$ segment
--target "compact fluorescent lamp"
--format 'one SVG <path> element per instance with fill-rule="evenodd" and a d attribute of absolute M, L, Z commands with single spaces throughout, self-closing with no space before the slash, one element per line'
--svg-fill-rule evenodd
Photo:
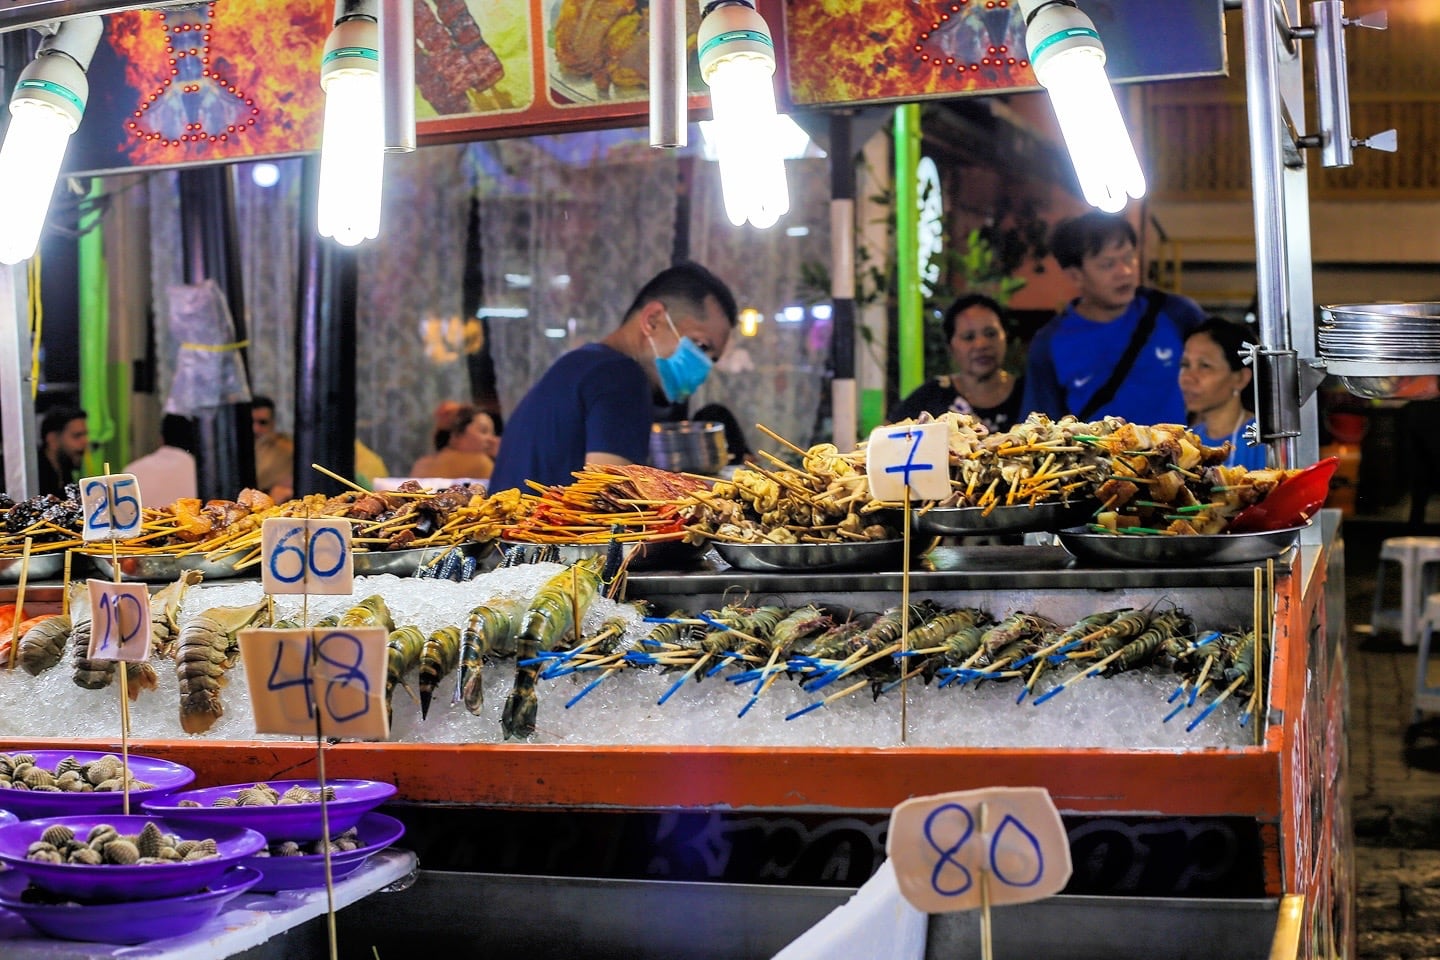
<path fill-rule="evenodd" d="M 1042 85 L 1047 89 L 1086 201 L 1102 210 L 1114 213 L 1123 210 L 1129 197 L 1139 199 L 1146 191 L 1145 179 L 1104 69 L 1106 55 L 1093 23 L 1071 0 L 1019 0 L 1019 7 L 1026 20 L 1026 43 L 1034 72 Z"/>
<path fill-rule="evenodd" d="M 773 43 L 766 23 L 748 0 L 716 0 L 705 7 L 697 33 L 698 59 L 702 76 L 710 88 L 721 182 L 727 216 L 737 227 L 748 221 L 758 228 L 771 227 L 789 208 L 785 169 L 775 131 L 776 111 L 772 78 L 775 68 Z"/>
<path fill-rule="evenodd" d="M 22 70 L 10 102 L 11 117 L 0 152 L 0 264 L 18 264 L 35 253 L 69 139 L 81 122 L 88 95 L 86 71 L 104 29 L 100 17 L 85 17 L 62 22 L 40 45 L 35 59 Z"/>
<path fill-rule="evenodd" d="M 320 79 L 326 97 L 318 192 L 317 228 L 321 236 L 332 237 L 341 245 L 353 246 L 378 236 L 384 156 L 384 129 L 379 51 L 379 31 L 375 13 L 375 0 L 337 0 L 335 25 L 325 45 Z"/>

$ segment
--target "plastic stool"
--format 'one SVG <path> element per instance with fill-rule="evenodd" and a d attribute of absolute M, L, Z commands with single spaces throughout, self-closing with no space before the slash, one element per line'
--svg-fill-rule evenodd
<path fill-rule="evenodd" d="M 1398 630 L 1403 645 L 1416 646 L 1419 639 L 1421 613 L 1427 596 L 1435 591 L 1437 584 L 1436 571 L 1431 568 L 1440 565 L 1440 537 L 1408 537 L 1387 538 L 1381 545 L 1376 577 L 1376 588 L 1371 619 L 1372 631 L 1377 633 L 1386 628 Z M 1398 565 L 1400 569 L 1400 605 L 1398 609 L 1383 605 L 1386 563 Z"/>
<path fill-rule="evenodd" d="M 1429 682 L 1430 649 L 1433 630 L 1440 626 L 1440 593 L 1427 596 L 1420 623 L 1417 650 L 1417 664 L 1414 697 L 1414 722 L 1420 721 L 1424 712 L 1440 712 L 1440 686 L 1431 686 Z"/>

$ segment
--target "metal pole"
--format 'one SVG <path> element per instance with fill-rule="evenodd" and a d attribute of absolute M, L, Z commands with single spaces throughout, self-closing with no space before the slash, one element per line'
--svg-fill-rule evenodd
<path fill-rule="evenodd" d="M 834 444 L 842 451 L 854 450 L 858 437 L 858 406 L 855 361 L 855 224 L 854 213 L 855 179 L 854 149 L 851 141 L 852 115 L 845 111 L 837 111 L 831 115 L 829 124 L 831 189 L 831 237 L 832 363 L 834 372 L 831 387 L 832 431 Z"/>
<path fill-rule="evenodd" d="M 650 145 L 657 148 L 685 147 L 687 140 L 687 94 L 688 90 L 685 4 L 680 0 L 657 0 L 649 4 L 650 29 L 649 42 L 649 74 L 651 79 L 649 105 Z"/>
<path fill-rule="evenodd" d="M 37 443 L 31 360 L 32 345 L 28 327 L 28 281 L 25 264 L 0 267 L 0 444 L 3 448 L 4 490 L 18 502 L 38 492 Z M 0 66 L 5 102 L 30 57 L 24 33 L 5 33 L 0 39 L 3 61 Z"/>
<path fill-rule="evenodd" d="M 301 253 L 296 341 L 296 359 L 294 451 L 294 484 L 297 497 L 317 492 L 335 495 L 347 488 L 310 467 L 317 463 L 346 478 L 354 475 L 357 271 L 357 251 L 320 238 L 316 227 L 314 202 L 306 201 L 299 224 Z M 318 155 L 304 160 L 301 196 L 315 198 L 319 171 Z"/>
<path fill-rule="evenodd" d="M 386 153 L 406 153 L 414 151 L 417 145 L 415 115 L 415 49 L 413 0 L 381 0 L 379 24 L 381 67 L 383 88 L 384 140 Z"/>
<path fill-rule="evenodd" d="M 1283 178 L 1282 138 L 1288 135 L 1282 124 L 1278 70 L 1276 62 L 1280 33 L 1269 0 L 1242 0 L 1249 132 L 1256 242 L 1257 294 L 1262 361 L 1269 361 L 1263 377 L 1268 386 L 1268 398 L 1262 398 L 1262 409 L 1257 411 L 1262 439 L 1271 442 L 1282 467 L 1295 464 L 1297 451 L 1299 385 L 1297 367 L 1289 329 L 1289 298 L 1285 231 L 1286 211 Z"/>

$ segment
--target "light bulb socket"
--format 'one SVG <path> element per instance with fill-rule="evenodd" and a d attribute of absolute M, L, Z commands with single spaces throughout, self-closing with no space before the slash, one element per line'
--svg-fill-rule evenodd
<path fill-rule="evenodd" d="M 745 58 L 758 60 L 768 64 L 771 71 L 775 68 L 774 44 L 766 21 L 747 0 L 719 0 L 706 7 L 697 31 L 698 61 L 702 76 L 708 84 L 718 64 L 730 59 Z"/>
<path fill-rule="evenodd" d="M 18 103 L 39 103 L 60 113 L 71 120 L 72 130 L 78 127 L 87 104 L 89 88 L 85 72 L 71 56 L 59 51 L 39 54 L 22 70 L 10 99 L 12 113 Z"/>
<path fill-rule="evenodd" d="M 1069 0 L 1045 0 L 1040 5 L 1029 7 L 1022 3 L 1022 9 L 1026 17 L 1026 47 L 1033 68 L 1043 83 L 1043 67 L 1046 62 L 1064 53 L 1080 50 L 1098 58 L 1103 65 L 1106 58 L 1104 47 L 1092 20 Z"/>
<path fill-rule="evenodd" d="M 357 16 L 337 22 L 327 39 L 322 57 L 320 76 L 322 89 L 326 86 L 329 77 L 340 72 L 380 72 L 379 29 L 375 19 L 364 16 Z"/>

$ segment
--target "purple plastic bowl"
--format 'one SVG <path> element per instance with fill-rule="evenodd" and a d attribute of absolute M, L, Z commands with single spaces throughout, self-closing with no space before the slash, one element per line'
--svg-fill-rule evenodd
<path fill-rule="evenodd" d="M 261 832 L 272 843 L 287 840 L 312 841 L 323 837 L 320 803 L 312 803 L 259 806 L 214 807 L 216 799 L 236 796 L 241 790 L 254 786 L 252 782 L 176 792 L 144 804 L 143 810 L 172 822 L 224 826 L 245 826 Z M 331 836 L 336 835 L 356 825 L 362 816 L 395 795 L 397 786 L 386 782 L 355 779 L 327 780 L 327 786 L 334 788 L 335 800 L 326 803 Z M 281 795 L 294 785 L 318 791 L 319 781 L 311 779 L 264 781 Z M 187 799 L 201 803 L 199 807 L 178 806 Z"/>
<path fill-rule="evenodd" d="M 39 817 L 80 816 L 122 811 L 124 806 L 122 791 L 92 792 L 58 792 L 0 789 L 0 809 L 8 810 L 21 820 Z M 196 774 L 190 768 L 170 761 L 131 754 L 128 758 L 130 772 L 138 780 L 153 784 L 153 789 L 130 791 L 131 811 L 138 811 L 145 800 L 158 799 L 193 782 Z M 35 756 L 37 765 L 53 770 L 60 760 L 70 755 L 84 765 L 109 753 L 119 757 L 119 751 L 43 750 L 14 749 L 7 752 L 11 755 L 25 753 Z"/>
<path fill-rule="evenodd" d="M 18 818 L 12 814 L 3 809 L 0 809 L 0 826 L 4 826 L 13 823 L 18 822 Z"/>
<path fill-rule="evenodd" d="M 313 854 L 293 857 L 251 856 L 240 861 L 242 865 L 258 870 L 264 875 L 254 889 L 258 892 L 275 892 L 284 890 L 323 887 L 325 883 L 324 855 Z M 356 850 L 331 855 L 331 876 L 335 882 L 359 869 L 369 857 L 389 846 L 403 836 L 405 829 L 400 821 L 384 814 L 368 813 L 361 817 L 357 825 L 358 836 L 364 845 Z"/>
<path fill-rule="evenodd" d="M 48 892 L 90 904 L 170 898 L 199 892 L 215 881 L 235 863 L 260 851 L 267 843 L 262 833 L 242 827 L 219 827 L 172 823 L 152 816 L 118 815 L 42 818 L 0 827 L 0 861 L 28 878 L 30 882 Z M 125 866 L 111 865 L 57 864 L 26 860 L 26 851 L 51 825 L 66 825 L 81 837 L 97 824 L 110 824 L 123 834 L 137 834 L 152 820 L 165 832 L 187 839 L 215 838 L 220 856 L 198 861 Z"/>
<path fill-rule="evenodd" d="M 9 898 L 0 899 L 0 907 L 15 912 L 41 933 L 59 939 L 120 944 L 134 944 L 192 933 L 220 913 L 229 901 L 253 887 L 260 879 L 259 872 L 240 866 L 233 866 L 203 891 L 178 897 L 135 902 L 85 905 L 76 903 L 48 904 L 28 903 Z"/>

